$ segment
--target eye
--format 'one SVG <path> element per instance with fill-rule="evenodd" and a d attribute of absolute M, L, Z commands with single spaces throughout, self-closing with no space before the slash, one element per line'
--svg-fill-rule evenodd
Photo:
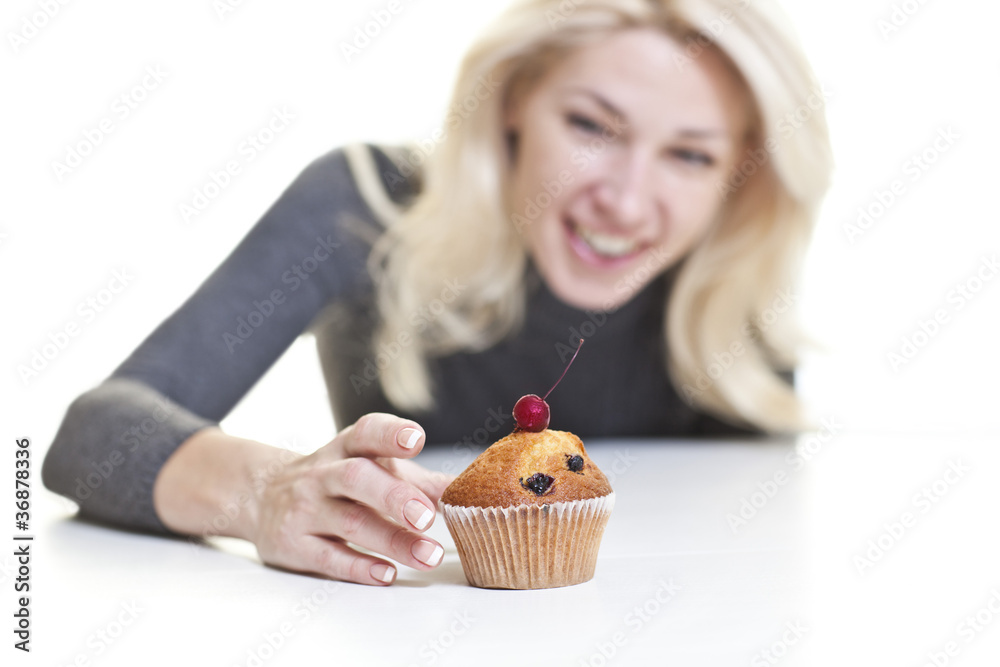
<path fill-rule="evenodd" d="M 538 471 L 526 480 L 522 479 L 519 481 L 524 488 L 531 491 L 536 495 L 540 496 L 546 493 L 554 482 L 554 478 Z"/>
<path fill-rule="evenodd" d="M 605 128 L 599 123 L 583 115 L 575 113 L 569 113 L 566 117 L 568 124 L 584 132 L 591 134 L 601 134 Z"/>
<path fill-rule="evenodd" d="M 710 155 L 702 151 L 690 149 L 683 149 L 679 148 L 671 150 L 671 155 L 689 164 L 699 166 L 712 167 L 715 163 L 715 159 Z"/>

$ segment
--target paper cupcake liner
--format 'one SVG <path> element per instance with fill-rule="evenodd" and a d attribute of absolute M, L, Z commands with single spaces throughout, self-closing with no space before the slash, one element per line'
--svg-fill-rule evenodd
<path fill-rule="evenodd" d="M 551 588 L 577 584 L 593 579 L 601 538 L 614 505 L 614 492 L 604 497 L 542 505 L 523 505 L 507 508 L 491 507 L 487 508 L 455 506 L 441 503 L 441 509 L 458 551 L 468 582 L 474 586 L 486 588 L 528 589 Z"/>

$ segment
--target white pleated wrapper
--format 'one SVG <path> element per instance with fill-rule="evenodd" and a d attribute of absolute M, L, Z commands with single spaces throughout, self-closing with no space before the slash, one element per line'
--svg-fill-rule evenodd
<path fill-rule="evenodd" d="M 457 548 L 468 582 L 474 586 L 485 588 L 528 589 L 551 588 L 577 584 L 593 579 L 602 535 L 614 505 L 614 493 L 598 498 L 541 505 L 524 505 L 506 508 L 459 507 L 441 503 L 441 510 Z"/>

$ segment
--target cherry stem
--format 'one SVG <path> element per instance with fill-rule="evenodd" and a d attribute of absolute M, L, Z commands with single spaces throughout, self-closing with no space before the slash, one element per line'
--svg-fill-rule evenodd
<path fill-rule="evenodd" d="M 579 342 L 578 346 L 573 356 L 570 361 L 565 368 L 562 374 L 553 386 L 542 398 L 543 401 L 547 399 L 548 396 L 555 388 L 561 381 L 577 356 L 585 339 L 581 338 Z"/>

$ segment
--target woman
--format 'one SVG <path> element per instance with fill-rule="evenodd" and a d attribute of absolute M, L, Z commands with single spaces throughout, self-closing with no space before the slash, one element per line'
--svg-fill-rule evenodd
<path fill-rule="evenodd" d="M 513 428 L 509 410 L 520 395 L 543 391 L 557 377 L 580 335 L 589 340 L 572 373 L 550 400 L 555 423 L 584 437 L 744 433 L 795 429 L 802 421 L 794 394 L 783 374 L 795 361 L 787 314 L 788 290 L 830 171 L 826 130 L 811 73 L 770 4 L 713 0 L 591 0 L 585 3 L 530 0 L 508 10 L 463 61 L 442 145 L 420 166 L 417 153 L 357 146 L 330 153 L 311 164 L 208 280 L 102 384 L 73 402 L 43 466 L 46 486 L 77 501 L 85 515 L 129 526 L 188 534 L 225 534 L 252 540 L 265 563 L 365 584 L 390 585 L 397 572 L 388 558 L 421 570 L 437 566 L 444 551 L 424 536 L 447 478 L 410 462 L 427 442 L 486 443 Z M 314 453 L 303 457 L 223 433 L 216 425 L 291 342 L 308 328 L 315 333 L 337 424 L 350 424 Z"/>

